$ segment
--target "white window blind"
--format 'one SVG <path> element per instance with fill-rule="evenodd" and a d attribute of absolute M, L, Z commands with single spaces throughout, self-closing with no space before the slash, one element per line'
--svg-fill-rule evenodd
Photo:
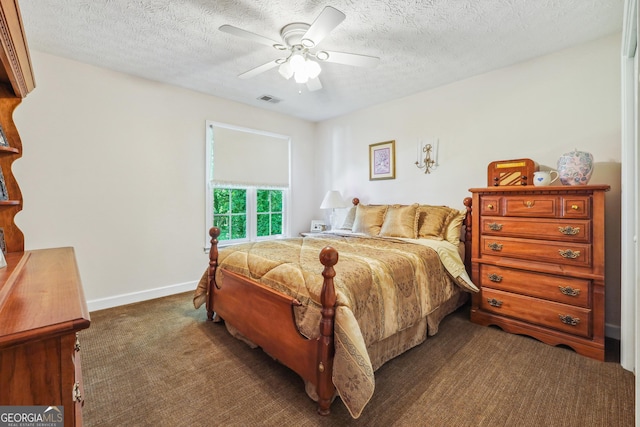
<path fill-rule="evenodd" d="M 222 185 L 259 186 L 263 187 L 284 188 L 289 187 L 289 139 L 260 133 L 255 133 L 212 125 L 210 129 L 213 141 L 213 164 L 211 180 L 213 185 L 218 186 Z"/>

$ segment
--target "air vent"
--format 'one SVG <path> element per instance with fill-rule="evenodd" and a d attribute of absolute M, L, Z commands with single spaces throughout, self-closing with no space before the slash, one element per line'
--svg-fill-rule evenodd
<path fill-rule="evenodd" d="M 275 104 L 276 104 L 282 101 L 281 100 L 272 96 L 268 95 L 263 95 L 259 97 L 256 99 L 263 101 Z"/>

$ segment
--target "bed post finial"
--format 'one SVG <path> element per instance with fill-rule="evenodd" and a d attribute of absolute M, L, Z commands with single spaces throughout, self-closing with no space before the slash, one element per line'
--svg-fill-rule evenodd
<path fill-rule="evenodd" d="M 217 239 L 220 234 L 220 229 L 217 227 L 213 227 L 208 231 L 211 238 L 211 247 L 209 253 L 209 259 L 208 282 L 207 315 L 209 320 L 213 320 L 214 313 L 213 310 L 213 300 L 212 302 L 213 295 L 212 286 L 215 286 L 215 276 L 218 260 L 218 241 Z"/>
<path fill-rule="evenodd" d="M 321 294 L 322 313 L 322 317 L 320 325 L 320 332 L 318 352 L 318 379 L 317 383 L 318 405 L 318 414 L 327 416 L 330 412 L 330 406 L 335 390 L 332 380 L 332 374 L 334 350 L 334 327 L 336 296 L 333 279 L 336 274 L 333 267 L 338 261 L 338 254 L 337 250 L 327 245 L 320 253 L 320 261 L 324 266 L 322 274 L 324 278 Z"/>

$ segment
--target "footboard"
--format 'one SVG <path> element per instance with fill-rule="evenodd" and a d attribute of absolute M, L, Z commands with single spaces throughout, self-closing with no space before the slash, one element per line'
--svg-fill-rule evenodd
<path fill-rule="evenodd" d="M 323 273 L 324 279 L 321 297 L 322 315 L 319 338 L 312 340 L 305 338 L 297 329 L 293 311 L 295 306 L 302 305 L 296 299 L 276 291 L 248 278 L 226 270 L 220 272 L 224 277 L 224 282 L 220 284 L 216 283 L 215 276 L 218 265 L 217 237 L 221 231 L 214 226 L 210 231 L 211 241 L 208 296 L 207 301 L 207 308 L 209 319 L 218 316 L 232 324 L 238 331 L 273 357 L 315 385 L 319 400 L 318 412 L 323 415 L 329 414 L 329 408 L 335 389 L 331 380 L 334 354 L 334 324 L 336 296 L 333 281 L 335 274 L 333 266 L 338 262 L 338 252 L 329 246 L 320 252 L 320 261 L 324 267 Z"/>

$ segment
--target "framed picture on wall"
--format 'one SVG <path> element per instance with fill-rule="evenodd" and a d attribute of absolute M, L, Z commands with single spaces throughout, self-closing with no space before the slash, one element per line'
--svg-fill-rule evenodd
<path fill-rule="evenodd" d="M 395 140 L 383 142 L 369 145 L 370 180 L 376 180 L 395 179 Z"/>

